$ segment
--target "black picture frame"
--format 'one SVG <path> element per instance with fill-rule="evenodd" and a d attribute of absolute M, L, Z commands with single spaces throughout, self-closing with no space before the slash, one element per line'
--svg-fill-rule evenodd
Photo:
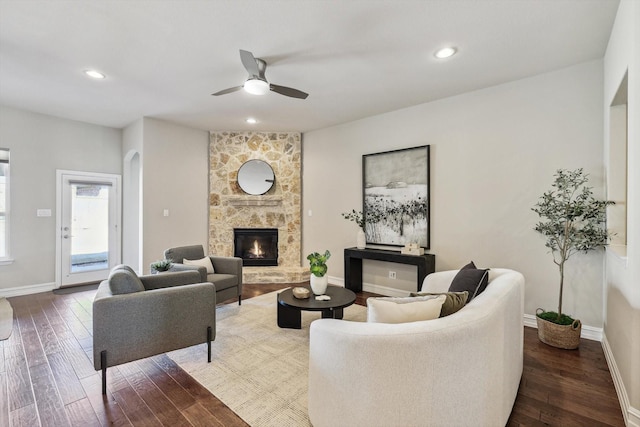
<path fill-rule="evenodd" d="M 408 243 L 415 243 L 428 250 L 430 246 L 430 145 L 362 155 L 363 182 L 363 212 L 365 220 L 365 232 L 368 244 L 390 246 L 403 246 Z"/>

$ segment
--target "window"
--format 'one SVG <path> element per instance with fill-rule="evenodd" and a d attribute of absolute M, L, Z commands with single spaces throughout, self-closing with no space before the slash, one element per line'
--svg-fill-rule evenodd
<path fill-rule="evenodd" d="M 9 149 L 0 149 L 0 261 L 8 260 L 9 256 Z"/>

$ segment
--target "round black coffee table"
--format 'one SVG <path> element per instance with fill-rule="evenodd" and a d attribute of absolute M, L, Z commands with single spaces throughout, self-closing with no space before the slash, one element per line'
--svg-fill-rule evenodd
<path fill-rule="evenodd" d="M 325 294 L 332 298 L 327 301 L 317 301 L 312 292 L 310 297 L 306 299 L 298 299 L 293 296 L 292 287 L 286 290 L 277 294 L 277 323 L 280 328 L 286 328 L 301 329 L 301 311 L 322 311 L 322 318 L 328 318 L 343 319 L 343 309 L 353 304 L 356 300 L 356 296 L 354 292 L 345 288 L 334 286 L 328 286 Z M 308 286 L 303 286 L 308 289 Z"/>

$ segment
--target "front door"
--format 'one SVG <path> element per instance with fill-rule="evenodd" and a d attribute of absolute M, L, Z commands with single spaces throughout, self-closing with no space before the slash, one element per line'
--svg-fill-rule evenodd
<path fill-rule="evenodd" d="M 58 260 L 57 273 L 59 286 L 66 286 L 103 280 L 107 278 L 111 268 L 120 263 L 120 179 L 118 175 L 64 171 L 58 171 L 58 197 L 59 203 L 57 212 L 58 234 Z"/>

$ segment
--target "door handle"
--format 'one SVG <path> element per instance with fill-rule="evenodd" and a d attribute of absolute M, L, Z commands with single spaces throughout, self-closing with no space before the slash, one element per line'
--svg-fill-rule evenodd
<path fill-rule="evenodd" d="M 62 236 L 64 237 L 62 238 L 68 239 L 69 237 L 70 236 L 66 234 Z"/>

